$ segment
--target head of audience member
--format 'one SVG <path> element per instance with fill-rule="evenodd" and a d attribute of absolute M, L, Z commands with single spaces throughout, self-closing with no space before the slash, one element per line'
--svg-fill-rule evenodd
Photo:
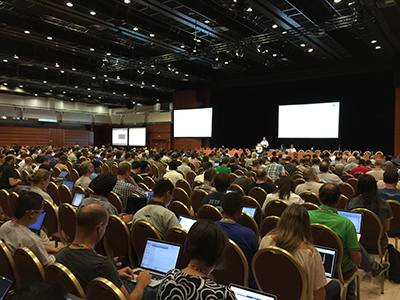
<path fill-rule="evenodd" d="M 168 179 L 161 179 L 156 182 L 156 183 L 153 188 L 153 192 L 154 192 L 153 196 L 153 200 L 156 201 L 163 203 L 167 207 L 169 203 L 172 199 L 172 195 L 174 188 L 174 186 L 172 182 Z"/>
<path fill-rule="evenodd" d="M 372 205 L 376 199 L 380 197 L 378 195 L 377 188 L 376 179 L 371 175 L 367 174 L 363 174 L 358 178 L 358 182 L 355 195 L 359 195 L 365 200 L 363 201 L 370 202 Z"/>
<path fill-rule="evenodd" d="M 133 161 L 131 165 L 131 171 L 136 174 L 140 173 L 141 169 L 141 163 L 138 161 Z"/>
<path fill-rule="evenodd" d="M 182 158 L 182 164 L 184 164 L 188 165 L 189 161 L 188 157 L 186 156 Z"/>
<path fill-rule="evenodd" d="M 94 167 L 93 173 L 98 174 L 102 173 L 101 172 L 101 163 L 98 161 L 92 161 L 93 169 Z"/>
<path fill-rule="evenodd" d="M 225 251 L 229 244 L 228 238 L 222 229 L 213 221 L 206 219 L 199 219 L 190 229 L 184 245 L 184 253 L 192 265 L 194 260 L 205 266 L 201 268 L 201 269 L 209 274 L 214 270 L 218 270 L 223 268 L 225 263 L 224 257 Z"/>
<path fill-rule="evenodd" d="M 15 289 L 13 293 L 6 297 L 7 300 L 64 300 L 69 298 L 67 295 L 67 291 L 64 286 L 56 282 L 38 281 L 32 281 L 22 285 L 16 289 Z"/>
<path fill-rule="evenodd" d="M 285 158 L 285 162 L 289 164 L 291 160 L 291 157 L 290 156 L 286 156 Z"/>
<path fill-rule="evenodd" d="M 117 177 L 110 173 L 103 173 L 92 179 L 89 185 L 89 188 L 93 190 L 95 194 L 102 195 L 106 197 L 108 197 L 110 193 L 113 189 L 117 181 Z"/>
<path fill-rule="evenodd" d="M 279 161 L 278 157 L 274 156 L 270 158 L 272 159 L 270 160 L 272 164 L 273 163 L 277 163 L 278 165 Z"/>
<path fill-rule="evenodd" d="M 365 159 L 361 158 L 359 160 L 359 165 L 365 166 Z"/>
<path fill-rule="evenodd" d="M 256 159 L 258 155 L 256 152 L 252 152 L 251 154 L 251 158 L 254 159 Z"/>
<path fill-rule="evenodd" d="M 230 177 L 228 173 L 224 172 L 218 172 L 214 177 L 214 185 L 217 191 L 221 193 L 226 193 L 227 190 L 230 185 Z"/>
<path fill-rule="evenodd" d="M 382 169 L 385 171 L 392 168 L 393 169 L 397 169 L 397 168 L 392 162 L 388 161 L 387 161 L 383 164 Z"/>
<path fill-rule="evenodd" d="M 161 159 L 161 155 L 160 154 L 156 154 L 154 158 L 155 161 L 159 162 Z"/>
<path fill-rule="evenodd" d="M 341 164 L 336 164 L 335 166 L 336 174 L 343 174 L 344 169 L 344 165 L 340 163 Z"/>
<path fill-rule="evenodd" d="M 117 176 L 118 179 L 129 179 L 131 170 L 131 165 L 127 162 L 121 162 L 118 167 Z"/>
<path fill-rule="evenodd" d="M 322 204 L 328 206 L 332 207 L 336 207 L 339 201 L 341 193 L 339 187 L 335 184 L 327 183 L 322 186 L 319 190 L 319 197 Z"/>
<path fill-rule="evenodd" d="M 84 206 L 78 211 L 76 221 L 76 227 L 75 242 L 79 244 L 83 242 L 90 244 L 88 246 L 94 247 L 102 238 L 105 232 L 108 222 L 109 216 L 106 210 L 101 206 L 97 204 L 91 204 Z"/>
<path fill-rule="evenodd" d="M 395 169 L 389 168 L 391 169 L 386 170 L 383 175 L 383 180 L 385 183 L 387 188 L 397 189 L 396 188 L 397 182 L 399 181 L 399 177 L 398 173 Z"/>
<path fill-rule="evenodd" d="M 303 177 L 306 182 L 309 181 L 313 181 L 318 182 L 319 180 L 317 172 L 315 169 L 316 168 L 306 168 L 303 173 Z"/>
<path fill-rule="evenodd" d="M 130 161 L 132 158 L 132 154 L 129 152 L 128 151 L 125 155 L 125 161 Z"/>
<path fill-rule="evenodd" d="M 5 160 L 6 156 L 4 154 L 0 153 L 0 164 L 3 164 Z"/>
<path fill-rule="evenodd" d="M 16 200 L 14 208 L 14 217 L 18 222 L 19 224 L 27 226 L 31 225 L 37 222 L 38 219 L 43 212 L 43 197 L 37 193 L 33 192 L 22 192 Z"/>
<path fill-rule="evenodd" d="M 204 172 L 204 180 L 205 182 L 209 182 L 211 185 L 214 181 L 214 178 L 217 173 L 216 172 L 213 168 L 209 168 L 211 169 L 206 170 L 206 172 Z"/>
<path fill-rule="evenodd" d="M 176 171 L 178 167 L 178 163 L 175 159 L 175 162 L 174 160 L 170 162 L 169 165 L 169 170 L 174 170 Z"/>
<path fill-rule="evenodd" d="M 356 163 L 357 160 L 356 159 L 354 156 L 352 156 L 347 159 L 347 163 Z"/>
<path fill-rule="evenodd" d="M 267 174 L 265 170 L 261 168 L 256 171 L 256 181 L 259 182 L 265 182 L 267 179 Z"/>
<path fill-rule="evenodd" d="M 232 156 L 231 158 L 230 156 L 229 163 L 231 165 L 236 165 L 236 159 L 238 159 L 234 156 Z M 235 154 L 237 154 L 236 152 Z"/>
<path fill-rule="evenodd" d="M 61 164 L 65 165 L 67 163 L 68 159 L 66 155 L 62 154 L 59 156 L 59 158 L 58 162 Z"/>
<path fill-rule="evenodd" d="M 298 164 L 299 166 L 299 160 L 295 158 L 293 159 L 291 159 L 290 162 L 292 165 L 296 167 Z"/>
<path fill-rule="evenodd" d="M 320 159 L 317 157 L 313 158 L 312 161 L 313 165 L 319 165 L 320 163 Z"/>
<path fill-rule="evenodd" d="M 277 183 L 278 187 L 276 192 L 279 193 L 279 199 L 285 199 L 290 196 L 290 194 L 294 192 L 295 188 L 293 179 L 289 176 L 281 176 L 278 181 Z"/>
<path fill-rule="evenodd" d="M 322 162 L 321 162 L 319 166 L 320 168 L 320 172 L 323 173 L 327 173 L 329 171 L 329 167 L 330 163 L 325 161 L 324 161 Z"/>
<path fill-rule="evenodd" d="M 254 161 L 253 159 L 252 166 L 252 170 L 258 170 L 258 169 L 260 165 L 260 161 L 259 159 L 255 159 Z"/>
<path fill-rule="evenodd" d="M 25 160 L 25 165 L 30 166 L 32 165 L 33 161 L 34 160 L 30 157 L 26 157 Z"/>
<path fill-rule="evenodd" d="M 32 187 L 33 186 L 37 187 L 41 189 L 46 189 L 48 185 L 50 182 L 51 177 L 51 173 L 47 170 L 42 168 L 39 168 L 37 171 L 32 174 L 28 176 L 27 175 L 27 179 L 30 183 Z"/>
<path fill-rule="evenodd" d="M 375 169 L 382 169 L 383 165 L 383 160 L 381 159 L 376 159 L 375 162 Z"/>
<path fill-rule="evenodd" d="M 304 166 L 304 165 L 306 161 L 306 157 L 305 159 L 304 157 L 300 159 L 299 162 L 300 166 Z"/>
<path fill-rule="evenodd" d="M 243 176 L 248 179 L 251 180 L 252 180 L 253 176 L 254 173 L 250 171 L 247 171 Z"/>
<path fill-rule="evenodd" d="M 148 162 L 144 160 L 145 161 L 140 161 L 141 165 L 141 173 L 150 173 L 150 169 L 149 164 Z"/>
<path fill-rule="evenodd" d="M 106 155 L 106 159 L 111 161 L 112 159 L 113 161 L 113 156 L 114 158 L 113 153 L 107 153 Z"/>
<path fill-rule="evenodd" d="M 243 197 L 241 194 L 237 193 L 228 193 L 223 196 L 221 205 L 223 210 L 223 213 L 224 217 L 230 218 L 236 221 L 241 217 L 244 202 Z"/>
<path fill-rule="evenodd" d="M 82 175 L 88 177 L 92 173 L 94 168 L 93 167 L 92 163 L 89 161 L 85 161 L 79 166 L 79 170 Z"/>
<path fill-rule="evenodd" d="M 312 241 L 311 229 L 309 217 L 307 210 L 304 206 L 297 204 L 292 204 L 285 209 L 280 218 L 275 228 L 267 234 L 270 235 L 275 235 L 275 240 L 276 246 L 286 250 L 292 253 L 303 243 L 311 245 Z"/>
<path fill-rule="evenodd" d="M 7 155 L 5 159 L 4 165 L 5 164 L 11 166 L 13 166 L 15 162 L 15 157 L 11 155 Z"/>

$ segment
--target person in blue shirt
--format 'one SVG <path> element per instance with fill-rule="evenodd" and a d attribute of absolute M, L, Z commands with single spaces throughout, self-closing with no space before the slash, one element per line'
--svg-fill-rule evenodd
<path fill-rule="evenodd" d="M 378 190 L 379 195 L 385 200 L 395 200 L 399 202 L 400 202 L 400 192 L 397 188 L 397 184 L 399 180 L 399 177 L 396 169 L 392 168 L 388 168 L 384 173 L 383 176 L 383 180 L 385 184 L 385 188 L 381 189 Z"/>
<path fill-rule="evenodd" d="M 237 223 L 237 222 L 241 216 L 244 202 L 242 196 L 238 193 L 228 193 L 223 196 L 222 201 L 223 217 L 221 220 L 216 222 L 227 235 L 230 239 L 234 241 L 243 252 L 245 256 L 249 266 L 249 287 L 257 289 L 257 287 L 252 271 L 251 265 L 252 259 L 254 255 L 257 251 L 259 247 L 258 237 L 256 235 L 252 230 Z"/>
<path fill-rule="evenodd" d="M 216 189 L 216 192 L 214 192 L 206 196 L 205 197 L 202 202 L 201 205 L 208 204 L 215 206 L 222 214 L 222 209 L 221 204 L 223 196 L 225 195 L 227 190 L 230 185 L 230 177 L 228 173 L 224 172 L 218 172 L 214 177 L 214 185 Z"/>

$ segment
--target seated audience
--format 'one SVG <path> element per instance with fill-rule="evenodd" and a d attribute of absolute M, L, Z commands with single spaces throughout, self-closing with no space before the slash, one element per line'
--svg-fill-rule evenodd
<path fill-rule="evenodd" d="M 229 163 L 228 167 L 230 168 L 230 169 L 233 174 L 236 170 L 241 169 L 241 168 L 238 164 L 237 166 L 237 161 L 235 157 L 233 155 L 231 158 L 230 156 Z"/>
<path fill-rule="evenodd" d="M 296 171 L 299 170 L 296 168 L 297 164 L 297 160 L 292 160 L 292 158 L 288 155 L 287 157 L 286 155 L 285 161 L 283 165 L 284 169 L 288 172 L 290 176 Z"/>
<path fill-rule="evenodd" d="M 216 191 L 206 196 L 205 197 L 200 205 L 209 204 L 214 206 L 222 213 L 221 201 L 227 190 L 230 185 L 230 178 L 227 172 L 221 172 L 217 173 L 214 177 L 214 185 L 216 189 Z"/>
<path fill-rule="evenodd" d="M 237 223 L 240 218 L 242 214 L 243 206 L 244 201 L 242 195 L 235 193 L 229 193 L 224 195 L 222 200 L 223 218 L 219 221 L 216 222 L 227 235 L 228 237 L 236 243 L 243 252 L 245 256 L 249 266 L 249 286 L 253 288 L 258 289 L 252 272 L 251 264 L 254 254 L 258 251 L 259 245 L 258 238 L 252 230 Z"/>
<path fill-rule="evenodd" d="M 350 174 L 352 175 L 356 173 L 360 173 L 360 172 L 364 174 L 371 171 L 369 168 L 365 167 L 365 160 L 362 158 L 360 158 L 359 161 L 359 165 L 356 167 L 351 169 L 351 170 Z"/>
<path fill-rule="evenodd" d="M 141 163 L 138 161 L 133 161 L 131 164 L 131 171 L 130 175 L 135 181 L 138 184 L 142 182 L 143 182 L 143 180 L 139 174 L 141 170 Z"/>
<path fill-rule="evenodd" d="M 167 230 L 174 226 L 181 227 L 179 222 L 175 214 L 167 208 L 172 199 L 172 195 L 174 188 L 174 186 L 169 179 L 162 179 L 157 181 L 153 189 L 154 193 L 153 198 L 149 200 L 146 206 L 136 212 L 132 220 L 132 224 L 138 221 L 144 221 L 148 222 L 155 227 L 162 238 Z"/>
<path fill-rule="evenodd" d="M 216 191 L 216 190 L 212 185 L 214 181 L 214 177 L 216 174 L 216 172 L 213 168 L 209 169 L 205 172 L 204 173 L 204 183 L 200 185 L 195 187 L 194 190 L 204 190 L 207 194 L 211 194 L 211 193 Z"/>
<path fill-rule="evenodd" d="M 164 176 L 164 178 L 167 178 L 172 181 L 172 182 L 175 187 L 176 182 L 180 179 L 184 179 L 183 175 L 176 171 L 178 167 L 178 163 L 176 160 L 172 160 L 169 165 L 169 169 L 167 172 Z"/>
<path fill-rule="evenodd" d="M 383 180 L 385 184 L 384 188 L 378 190 L 379 195 L 385 200 L 395 200 L 399 202 L 400 202 L 400 192 L 397 188 L 397 185 L 399 181 L 399 177 L 397 171 L 394 169 L 389 169 L 384 172 L 383 176 Z"/>
<path fill-rule="evenodd" d="M 265 215 L 265 210 L 268 203 L 268 202 L 276 200 L 284 200 L 288 205 L 295 204 L 302 204 L 305 202 L 298 195 L 294 193 L 294 182 L 292 178 L 288 176 L 282 176 L 278 181 L 278 189 L 274 191 L 274 192 L 267 195 L 262 207 L 262 210 Z"/>
<path fill-rule="evenodd" d="M 310 221 L 306 208 L 300 205 L 293 204 L 284 211 L 279 221 L 276 228 L 263 237 L 260 244 L 260 249 L 270 246 L 277 246 L 287 251 L 293 255 L 304 269 L 307 276 L 307 290 L 306 299 L 313 300 L 335 299 L 340 300 L 340 284 L 333 280 L 328 283 L 322 262 L 321 256 L 312 244 Z"/>
<path fill-rule="evenodd" d="M 248 184 L 247 188 L 248 189 L 244 192 L 248 195 L 251 189 L 255 187 L 259 187 L 263 189 L 267 194 L 270 193 L 274 192 L 276 189 L 276 185 L 275 185 L 272 183 L 267 181 L 267 173 L 266 171 L 262 169 L 258 169 L 256 173 L 256 180 L 254 183 L 253 181 Z"/>
<path fill-rule="evenodd" d="M 239 178 L 237 178 L 231 183 L 234 184 L 235 184 L 239 186 L 244 190 L 242 191 L 247 191 L 248 189 L 249 184 L 253 182 L 252 177 L 253 179 L 253 172 L 247 171 L 249 172 L 247 172 Z"/>
<path fill-rule="evenodd" d="M 335 174 L 331 173 L 328 173 L 329 169 L 329 162 L 324 161 L 320 163 L 320 172 L 318 175 L 319 180 L 325 181 L 327 183 L 339 184 L 339 183 L 343 182 L 340 178 L 340 177 Z"/>
<path fill-rule="evenodd" d="M 218 173 L 221 172 L 231 173 L 231 169 L 228 167 L 229 163 L 229 157 L 225 156 L 224 156 L 221 161 L 220 166 L 216 168 L 216 172 Z"/>
<path fill-rule="evenodd" d="M 65 266 L 74 274 L 84 290 L 86 290 L 88 283 L 96 277 L 103 277 L 111 281 L 122 293 L 126 299 L 141 300 L 145 293 L 146 287 L 150 281 L 151 276 L 149 271 L 143 271 L 138 276 L 136 286 L 131 280 L 134 276 L 132 269 L 128 267 L 118 270 L 113 263 L 108 257 L 98 254 L 93 250 L 98 242 L 102 239 L 108 224 L 109 215 L 104 208 L 96 204 L 89 204 L 78 211 L 76 223 L 76 232 L 74 240 L 69 246 L 63 248 L 57 255 L 57 261 Z"/>
<path fill-rule="evenodd" d="M 271 165 L 270 163 L 265 169 L 267 176 L 271 178 L 273 180 L 275 180 L 281 176 L 282 176 L 286 175 L 284 167 L 278 163 L 279 161 L 280 160 L 276 157 L 272 157 L 270 161 L 271 161 Z"/>
<path fill-rule="evenodd" d="M 66 164 L 68 161 L 68 159 L 66 155 L 62 154 L 59 157 L 58 163 L 54 166 L 54 168 L 58 168 L 62 171 L 69 171 L 69 170 Z"/>
<path fill-rule="evenodd" d="M 10 155 L 6 156 L 5 161 L 2 166 L 3 167 L 3 171 L 0 177 L 0 190 L 3 189 L 7 190 L 9 192 L 16 192 L 18 193 L 21 189 L 17 186 L 22 183 L 21 179 L 15 179 L 14 176 L 14 164 L 15 160 L 14 156 Z"/>
<path fill-rule="evenodd" d="M 52 198 L 48 193 L 44 191 L 46 189 L 50 182 L 51 178 L 51 173 L 45 169 L 41 168 L 31 175 L 27 177 L 27 179 L 30 183 L 32 187 L 31 191 L 36 193 L 42 196 L 44 200 L 49 200 L 50 202 L 54 204 L 54 200 Z"/>
<path fill-rule="evenodd" d="M 154 158 L 155 159 L 154 164 L 155 165 L 157 166 L 159 173 L 158 179 L 164 178 L 163 177 L 167 171 L 164 165 L 161 161 L 161 156 L 160 154 L 156 154 Z"/>
<path fill-rule="evenodd" d="M 295 167 L 302 172 L 304 172 L 306 168 L 305 166 L 306 160 L 305 158 L 301 158 L 299 162 L 299 163 L 300 164 Z"/>
<path fill-rule="evenodd" d="M 182 163 L 179 167 L 178 165 L 178 169 L 182 171 L 185 175 L 190 171 L 191 171 L 191 169 L 189 165 L 188 166 L 189 162 L 189 158 L 185 156 L 185 157 L 182 158 Z"/>
<path fill-rule="evenodd" d="M 306 182 L 302 184 L 297 185 L 295 189 L 295 193 L 299 195 L 303 192 L 309 191 L 314 193 L 318 195 L 320 187 L 324 184 L 320 183 L 319 184 L 319 180 L 318 175 L 316 169 L 311 167 L 306 169 L 303 174 L 303 177 Z"/>
<path fill-rule="evenodd" d="M 383 176 L 384 172 L 383 167 L 383 163 L 382 159 L 376 159 L 375 161 L 375 165 L 374 169 L 366 173 L 367 174 L 372 175 L 377 181 L 382 180 L 383 180 Z"/>
<path fill-rule="evenodd" d="M 100 174 L 102 173 L 101 168 L 101 163 L 98 161 L 92 161 L 93 169 L 94 169 L 90 176 L 90 180 L 92 180 Z"/>
<path fill-rule="evenodd" d="M 352 169 L 358 166 L 359 165 L 355 162 L 357 161 L 355 157 L 353 156 L 352 156 L 347 159 L 347 164 L 345 166 L 344 170 L 345 172 L 349 172 L 350 173 Z M 345 157 L 344 155 L 343 157 Z"/>
<path fill-rule="evenodd" d="M 206 161 L 208 162 L 203 162 L 202 166 L 204 170 L 205 171 L 209 170 L 207 169 L 212 169 L 214 168 L 214 164 L 210 162 Z M 204 182 L 204 176 L 205 172 L 202 173 L 202 174 L 196 176 L 194 181 L 197 181 Z"/>
<path fill-rule="evenodd" d="M 339 163 L 335 165 L 335 174 L 343 181 L 341 182 L 346 182 L 348 178 L 343 175 L 344 167 L 344 165 L 340 163 Z"/>
<path fill-rule="evenodd" d="M 113 153 L 109 152 L 111 153 L 107 153 L 106 158 L 105 164 L 107 164 L 111 170 L 112 165 L 116 164 L 115 163 L 114 161 L 114 157 Z"/>
<path fill-rule="evenodd" d="M 92 172 L 94 171 L 93 165 L 90 161 L 86 161 L 82 163 L 79 168 L 82 175 L 75 183 L 74 186 L 80 186 L 85 189 L 85 190 L 89 188 L 89 185 L 91 181 L 90 177 Z"/>
<path fill-rule="evenodd" d="M 29 175 L 33 173 L 33 169 L 32 167 L 33 161 L 31 157 L 26 157 L 24 160 L 24 164 L 18 168 L 18 170 L 21 174 L 23 171 L 27 171 Z"/>
<path fill-rule="evenodd" d="M 174 269 L 169 271 L 158 288 L 156 300 L 189 300 L 216 299 L 235 300 L 236 298 L 233 292 L 227 287 L 219 284 L 210 279 L 210 275 L 213 270 L 217 270 L 223 268 L 224 260 L 224 252 L 228 245 L 228 239 L 225 233 L 211 220 L 201 219 L 196 222 L 191 228 L 189 232 L 183 249 L 184 253 L 189 260 L 189 264 L 184 270 Z"/>

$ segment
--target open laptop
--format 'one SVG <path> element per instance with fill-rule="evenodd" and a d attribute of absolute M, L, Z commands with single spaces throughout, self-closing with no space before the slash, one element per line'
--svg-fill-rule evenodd
<path fill-rule="evenodd" d="M 71 205 L 76 209 L 78 208 L 81 202 L 85 197 L 85 194 L 81 193 L 75 193 L 73 198 L 72 201 Z"/>
<path fill-rule="evenodd" d="M 358 240 L 359 240 L 361 236 L 362 226 L 362 213 L 346 211 L 342 210 L 338 210 L 338 214 L 351 220 L 355 227 L 357 234 L 357 236 Z"/>
<path fill-rule="evenodd" d="M 250 300 L 248 299 L 255 300 L 277 300 L 277 296 L 263 292 L 238 285 L 234 284 L 230 284 L 229 286 L 232 291 L 233 291 L 235 295 L 237 300 Z"/>
<path fill-rule="evenodd" d="M 125 211 L 127 214 L 131 214 L 133 215 L 139 210 L 145 206 L 146 206 L 147 202 L 148 202 L 148 198 L 140 197 L 141 198 L 135 197 L 128 197 Z"/>
<path fill-rule="evenodd" d="M 180 215 L 179 218 L 179 222 L 182 228 L 186 230 L 187 231 L 189 231 L 193 224 L 196 223 L 197 219 L 191 218 L 186 216 Z"/>
<path fill-rule="evenodd" d="M 242 212 L 246 212 L 248 214 L 253 218 L 254 218 L 254 216 L 256 209 L 255 207 L 243 207 L 242 210 Z"/>
<path fill-rule="evenodd" d="M 13 281 L 7 278 L 0 275 L 0 300 L 4 299 L 4 298 L 7 294 L 8 290 L 9 290 L 13 283 Z"/>
<path fill-rule="evenodd" d="M 337 257 L 337 251 L 334 249 L 324 247 L 320 246 L 314 245 L 315 249 L 320 253 L 325 272 L 325 276 L 329 278 L 333 278 L 334 274 L 335 265 Z"/>
<path fill-rule="evenodd" d="M 145 191 L 145 193 L 147 196 L 148 201 L 152 199 L 154 194 L 154 191 Z"/>
<path fill-rule="evenodd" d="M 39 218 L 38 218 L 37 222 L 29 226 L 29 229 L 35 233 L 39 235 L 40 235 L 40 231 L 43 225 L 44 220 L 46 213 L 47 212 L 43 212 Z"/>
<path fill-rule="evenodd" d="M 74 183 L 75 182 L 71 181 L 63 180 L 63 184 L 67 186 L 71 192 L 73 191 Z"/>
<path fill-rule="evenodd" d="M 63 181 L 68 173 L 68 171 L 64 171 L 66 170 L 62 171 L 54 180 L 55 182 L 62 181 Z"/>
<path fill-rule="evenodd" d="M 144 270 L 149 270 L 152 276 L 152 277 L 148 286 L 153 287 L 159 285 L 165 276 L 168 271 L 175 268 L 178 258 L 181 247 L 180 245 L 164 241 L 156 240 L 152 239 L 148 239 L 146 245 L 140 267 L 133 270 L 135 277 L 132 281 L 136 282 L 136 278 L 139 273 Z"/>

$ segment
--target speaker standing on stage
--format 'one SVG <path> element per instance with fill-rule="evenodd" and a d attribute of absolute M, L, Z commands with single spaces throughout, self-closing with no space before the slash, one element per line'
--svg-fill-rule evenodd
<path fill-rule="evenodd" d="M 268 140 L 267 142 L 266 137 L 263 137 L 262 141 L 260 142 L 262 143 L 260 143 L 263 148 L 264 152 L 265 150 L 266 152 L 269 145 Z"/>

